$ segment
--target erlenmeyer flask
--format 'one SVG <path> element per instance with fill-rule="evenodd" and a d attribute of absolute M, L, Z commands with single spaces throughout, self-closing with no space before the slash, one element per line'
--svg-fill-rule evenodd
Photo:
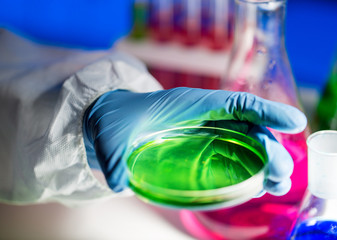
<path fill-rule="evenodd" d="M 313 134 L 307 139 L 308 147 L 308 175 L 309 179 L 308 190 L 302 204 L 299 216 L 291 234 L 289 239 L 294 240 L 305 240 L 328 239 L 337 239 L 337 190 L 336 186 L 337 176 L 337 150 L 336 146 L 337 138 L 337 131 L 328 130 L 330 131 L 321 131 Z"/>
<path fill-rule="evenodd" d="M 234 91 L 243 91 L 252 93 L 264 98 L 292 105 L 302 110 L 298 99 L 296 87 L 288 59 L 284 41 L 284 23 L 286 4 L 286 0 L 235 0 L 235 32 L 233 49 L 228 69 L 222 84 L 222 89 Z M 267 194 L 260 198 L 253 199 L 247 203 L 231 208 L 206 212 L 182 212 L 182 219 L 188 230 L 198 238 L 202 238 L 201 233 L 209 239 L 286 239 L 292 224 L 296 217 L 299 205 L 307 186 L 307 160 L 306 137 L 310 134 L 307 128 L 304 132 L 295 135 L 285 134 L 272 130 L 274 135 L 285 147 L 290 153 L 293 158 L 295 165 L 292 177 L 292 186 L 290 192 L 283 196 L 278 197 Z"/>
<path fill-rule="evenodd" d="M 329 129 L 333 130 L 337 130 L 337 56 L 336 58 L 332 72 L 328 81 L 324 89 L 321 97 L 317 106 L 316 119 L 317 128 L 320 130 L 325 130 Z"/>

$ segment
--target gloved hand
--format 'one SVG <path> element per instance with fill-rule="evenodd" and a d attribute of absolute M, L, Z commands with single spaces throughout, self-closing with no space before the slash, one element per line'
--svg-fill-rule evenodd
<path fill-rule="evenodd" d="M 303 131 L 307 123 L 305 115 L 294 107 L 260 98 L 252 94 L 240 92 L 232 92 L 220 90 L 210 90 L 187 88 L 176 88 L 168 90 L 164 90 L 148 93 L 136 93 L 123 90 L 118 90 L 106 93 L 100 97 L 88 108 L 84 117 L 84 137 L 88 154 L 96 153 L 97 160 L 112 190 L 119 192 L 127 186 L 128 181 L 127 177 L 126 164 L 122 159 L 123 154 L 129 142 L 137 135 L 144 132 L 161 130 L 173 127 L 182 126 L 211 125 L 230 127 L 242 132 L 255 139 L 264 145 L 270 162 L 269 167 L 269 174 L 264 186 L 265 190 L 274 195 L 282 195 L 289 191 L 291 184 L 290 176 L 293 169 L 293 162 L 290 155 L 281 144 L 277 141 L 266 127 L 288 133 L 297 133 Z"/>

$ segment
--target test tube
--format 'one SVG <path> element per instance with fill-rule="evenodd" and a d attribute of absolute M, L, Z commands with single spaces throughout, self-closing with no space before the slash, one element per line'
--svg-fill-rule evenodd
<path fill-rule="evenodd" d="M 161 84 L 164 89 L 170 89 L 176 87 L 177 87 L 177 75 L 174 71 L 159 67 L 157 67 L 151 66 L 153 67 L 149 67 L 149 71 L 154 78 Z"/>
<path fill-rule="evenodd" d="M 150 3 L 150 14 L 149 18 L 150 18 L 149 22 L 150 26 L 150 31 L 151 37 L 155 40 L 162 42 L 165 42 L 171 40 L 173 35 L 173 0 L 151 0 Z"/>
<path fill-rule="evenodd" d="M 177 75 L 178 86 L 181 87 L 201 88 L 202 88 L 202 83 L 203 79 L 202 76 L 194 73 L 188 72 L 179 72 Z"/>
<path fill-rule="evenodd" d="M 207 89 L 215 89 L 215 90 L 220 88 L 220 83 L 221 77 L 219 76 L 213 76 L 209 75 L 207 76 L 203 76 L 202 84 L 202 88 Z"/>
<path fill-rule="evenodd" d="M 202 21 L 202 25 L 203 41 L 209 48 L 217 50 L 228 49 L 230 48 L 233 37 L 233 25 L 234 17 L 233 13 L 234 7 L 233 0 L 203 0 Z"/>
<path fill-rule="evenodd" d="M 201 0 L 181 0 L 176 2 L 175 23 L 175 27 L 176 37 L 178 41 L 188 46 L 195 45 L 199 43 L 201 39 Z"/>

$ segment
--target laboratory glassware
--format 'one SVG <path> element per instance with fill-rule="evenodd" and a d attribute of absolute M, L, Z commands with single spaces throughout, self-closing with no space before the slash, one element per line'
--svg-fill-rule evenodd
<path fill-rule="evenodd" d="M 172 0 L 150 0 L 149 17 L 149 21 L 150 35 L 152 39 L 162 42 L 164 42 L 172 40 L 173 36 L 173 27 L 174 1 Z"/>
<path fill-rule="evenodd" d="M 178 72 L 176 76 L 177 76 L 177 80 L 178 82 L 177 87 L 185 87 L 198 88 L 202 88 L 205 80 L 203 76 L 201 74 L 197 74 L 189 72 Z"/>
<path fill-rule="evenodd" d="M 263 190 L 263 182 L 268 163 L 268 159 L 264 147 L 255 140 L 239 132 L 213 127 L 180 127 L 147 134 L 136 139 L 128 149 L 124 157 L 127 164 L 131 189 L 144 201 L 163 206 L 196 210 L 215 209 L 221 207 L 233 206 L 249 200 Z"/>
<path fill-rule="evenodd" d="M 178 86 L 178 80 L 177 73 L 174 71 L 170 69 L 167 69 L 154 66 L 149 66 L 148 69 L 152 76 L 161 84 L 164 89 L 170 89 Z"/>
<path fill-rule="evenodd" d="M 194 88 L 213 89 L 219 89 L 219 87 L 220 77 L 211 75 L 210 74 L 204 75 L 206 74 L 194 74 L 187 72 L 179 72 L 177 75 L 178 84 L 176 85 L 179 87 L 190 87 Z"/>
<path fill-rule="evenodd" d="M 308 175 L 309 179 L 307 192 L 303 201 L 297 221 L 289 238 L 291 240 L 337 239 L 337 189 L 336 185 L 337 179 L 337 150 L 336 146 L 337 140 L 337 131 L 331 130 L 317 132 L 309 136 L 307 141 L 308 149 Z"/>
<path fill-rule="evenodd" d="M 223 79 L 221 88 L 225 90 L 249 92 L 267 99 L 288 104 L 302 109 L 297 93 L 296 85 L 293 77 L 284 42 L 284 23 L 286 7 L 286 0 L 235 0 L 235 30 L 234 41 L 228 69 Z M 307 186 L 307 155 L 306 138 L 310 132 L 309 128 L 298 134 L 286 134 L 270 129 L 279 142 L 288 150 L 294 161 L 294 170 L 291 177 L 292 185 L 290 192 L 283 196 L 274 196 L 267 194 L 260 198 L 257 198 L 239 206 L 215 211 L 199 212 L 192 212 L 184 211 L 181 218 L 185 226 L 193 236 L 199 237 L 201 224 L 205 233 L 211 236 L 220 236 L 225 239 L 285 239 L 290 231 L 291 226 L 295 220 L 299 205 Z"/>
<path fill-rule="evenodd" d="M 233 38 L 234 11 L 234 0 L 202 0 L 202 38 L 205 45 L 211 49 L 218 50 L 229 50 L 231 46 Z"/>
<path fill-rule="evenodd" d="M 337 56 L 332 71 L 332 72 L 320 98 L 317 108 L 316 113 L 315 125 L 316 124 L 318 129 L 321 130 L 326 130 L 330 129 L 333 130 L 337 130 Z"/>

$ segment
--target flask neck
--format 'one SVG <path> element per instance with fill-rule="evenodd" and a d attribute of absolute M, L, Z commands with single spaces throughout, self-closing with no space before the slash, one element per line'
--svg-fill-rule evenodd
<path fill-rule="evenodd" d="M 285 16 L 286 0 L 236 0 L 235 9 L 236 11 L 234 48 L 239 44 L 241 45 L 243 40 L 250 45 L 262 47 L 270 53 L 285 49 L 284 38 L 284 22 Z"/>

